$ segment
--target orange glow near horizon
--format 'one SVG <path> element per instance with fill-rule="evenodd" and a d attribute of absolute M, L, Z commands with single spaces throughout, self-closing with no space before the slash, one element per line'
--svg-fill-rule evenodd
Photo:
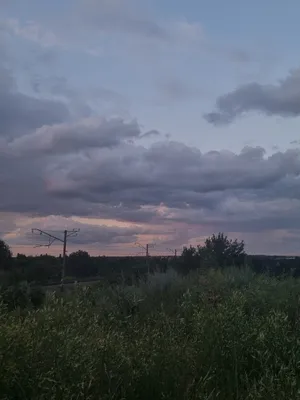
<path fill-rule="evenodd" d="M 92 256 L 134 256 L 138 254 L 141 250 L 140 248 L 134 245 L 134 243 L 130 244 L 120 244 L 103 246 L 103 249 L 100 245 L 98 249 L 91 247 L 87 248 L 83 246 L 75 246 L 70 243 L 67 247 L 67 255 L 78 250 L 83 250 L 87 251 Z M 22 246 L 10 246 L 14 256 L 15 256 L 19 253 L 28 256 L 35 256 L 43 254 L 53 255 L 58 257 L 62 252 L 62 246 L 58 245 L 53 245 L 50 247 L 40 247 L 34 248 L 34 246 L 26 245 Z"/>
<path fill-rule="evenodd" d="M 10 246 L 14 255 L 21 253 L 28 255 L 32 255 L 49 254 L 57 256 L 62 253 L 62 245 L 57 242 L 50 247 L 35 247 L 34 237 L 30 238 L 31 230 L 34 227 L 46 230 L 60 230 L 78 228 L 84 233 L 84 226 L 89 227 L 105 226 L 109 228 L 132 228 L 133 232 L 136 228 L 145 232 L 136 234 L 136 241 L 143 245 L 156 243 L 156 247 L 151 249 L 150 253 L 155 254 L 166 254 L 168 248 L 179 248 L 187 244 L 193 244 L 189 237 L 189 229 L 186 224 L 181 222 L 177 223 L 167 222 L 163 224 L 155 223 L 137 223 L 129 221 L 120 221 L 113 219 L 74 216 L 66 218 L 57 215 L 53 215 L 42 217 L 32 216 L 32 217 L 15 214 L 11 216 L 13 217 L 17 228 L 6 234 L 3 238 Z M 67 247 L 69 253 L 80 249 L 88 251 L 92 255 L 105 255 L 109 256 L 134 255 L 144 251 L 134 243 L 99 243 L 99 245 L 91 244 L 75 244 L 70 237 Z M 155 208 L 158 214 L 162 214 L 168 217 L 168 208 L 161 204 L 160 206 Z M 179 242 L 186 242 L 176 244 L 176 241 L 177 233 Z M 175 244 L 166 244 L 171 242 L 174 240 Z M 180 232 L 186 233 L 180 235 Z M 153 207 L 144 207 L 149 208 L 153 209 Z"/>

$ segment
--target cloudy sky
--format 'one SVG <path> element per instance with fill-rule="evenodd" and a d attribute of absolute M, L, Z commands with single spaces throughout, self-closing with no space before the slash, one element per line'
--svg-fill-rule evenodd
<path fill-rule="evenodd" d="M 207 236 L 220 230 L 245 241 L 250 253 L 300 254 L 300 61 L 298 53 L 300 1 L 289 0 L 289 7 L 281 1 L 254 1 L 227 0 L 226 4 L 218 0 L 77 0 L 0 0 L 0 236 L 10 244 L 14 252 L 34 253 L 46 251 L 57 255 L 61 250 L 59 244 L 50 248 L 33 248 L 43 240 L 30 234 L 32 228 L 39 228 L 56 234 L 65 229 L 81 228 L 78 237 L 70 239 L 68 250 L 84 249 L 93 254 L 137 254 L 140 250 L 134 243 L 156 243 L 153 254 L 200 242 Z"/>

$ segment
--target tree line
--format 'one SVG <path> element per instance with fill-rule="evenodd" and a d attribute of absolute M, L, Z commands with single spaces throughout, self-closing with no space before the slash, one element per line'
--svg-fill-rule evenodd
<path fill-rule="evenodd" d="M 300 258 L 278 260 L 274 257 L 254 256 L 247 255 L 244 241 L 230 239 L 223 233 L 219 233 L 206 239 L 203 245 L 185 247 L 179 257 L 107 257 L 103 256 L 91 257 L 87 251 L 81 250 L 72 253 L 67 257 L 66 270 L 66 281 L 85 280 L 94 277 L 101 277 L 113 282 L 121 277 L 129 281 L 155 271 L 164 272 L 171 267 L 183 275 L 195 269 L 224 268 L 231 266 L 241 267 L 246 264 L 258 273 L 267 273 L 277 275 L 288 273 L 298 276 L 300 269 Z M 0 239 L 0 284 L 12 285 L 23 281 L 44 285 L 61 282 L 62 258 L 48 255 L 30 256 L 19 254 L 14 257 L 7 243 Z"/>

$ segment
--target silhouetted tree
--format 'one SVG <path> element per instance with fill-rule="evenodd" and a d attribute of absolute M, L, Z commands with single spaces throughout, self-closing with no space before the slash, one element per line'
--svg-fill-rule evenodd
<path fill-rule="evenodd" d="M 218 235 L 213 235 L 205 240 L 205 245 L 202 247 L 211 254 L 216 261 L 218 265 L 222 268 L 229 265 L 240 266 L 244 264 L 246 255 L 245 250 L 245 246 L 244 241 L 233 240 L 228 238 L 224 233 L 218 233 Z"/>
<path fill-rule="evenodd" d="M 0 239 L 0 268 L 3 269 L 7 269 L 11 267 L 12 263 L 12 253 L 7 243 Z"/>
<path fill-rule="evenodd" d="M 78 250 L 78 251 L 71 253 L 67 261 L 67 274 L 72 276 L 79 277 L 88 277 L 96 274 L 97 272 L 97 268 L 94 262 L 92 257 L 90 257 L 89 253 L 85 251 L 81 250 Z"/>
<path fill-rule="evenodd" d="M 197 247 L 190 246 L 189 248 L 184 248 L 181 258 L 181 262 L 179 268 L 183 273 L 187 273 L 189 270 L 203 268 L 209 268 L 231 266 L 240 266 L 244 264 L 246 255 L 244 248 L 244 242 L 242 241 L 228 239 L 222 232 L 217 235 L 213 235 L 205 240 L 205 242 L 203 246 L 198 245 Z"/>
<path fill-rule="evenodd" d="M 198 248 L 191 246 L 189 247 L 184 247 L 182 252 L 180 261 L 178 264 L 176 269 L 178 269 L 180 273 L 184 273 L 183 274 L 187 273 L 191 270 L 197 269 L 200 268 L 200 259 L 198 251 Z"/>

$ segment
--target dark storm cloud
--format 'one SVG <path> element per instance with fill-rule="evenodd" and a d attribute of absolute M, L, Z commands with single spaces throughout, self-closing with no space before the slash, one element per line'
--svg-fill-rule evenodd
<path fill-rule="evenodd" d="M 248 112 L 254 111 L 262 113 L 269 116 L 275 115 L 285 117 L 296 117 L 300 115 L 300 69 L 292 71 L 287 77 L 276 84 L 263 85 L 258 83 L 252 83 L 241 86 L 229 93 L 223 95 L 218 98 L 216 102 L 216 109 L 213 111 L 204 115 L 204 118 L 210 123 L 217 125 L 224 124 L 228 124 L 232 122 L 238 117 Z"/>
<path fill-rule="evenodd" d="M 299 229 L 300 225 L 300 198 L 276 198 L 276 192 L 274 192 L 271 200 L 264 200 L 265 193 L 261 192 L 251 195 L 245 191 L 235 192 L 219 193 L 219 202 L 214 209 L 189 209 L 171 210 L 174 220 L 187 223 L 191 226 L 194 225 L 201 225 L 202 229 L 206 227 L 216 226 L 218 230 L 228 232 L 253 233 L 258 232 L 291 229 Z"/>
<path fill-rule="evenodd" d="M 17 157 L 5 152 L 1 152 L 1 144 L 0 146 L 0 182 L 1 186 L 0 207 L 0 212 L 7 213 L 18 213 L 35 217 L 43 217 L 49 215 L 59 215 L 67 217 L 75 215 L 85 217 L 93 217 L 111 219 L 116 219 L 120 221 L 129 221 L 133 223 L 146 223 L 155 220 L 156 214 L 154 210 L 144 208 L 136 204 L 124 205 L 117 201 L 113 201 L 110 203 L 99 201 L 99 195 L 93 198 L 88 196 L 88 199 L 84 199 L 68 194 L 64 196 L 56 196 L 51 193 L 52 165 L 57 158 L 56 156 L 45 158 L 28 157 L 24 158 Z M 77 162 L 80 155 L 65 161 L 64 167 L 69 167 L 71 163 Z M 62 154 L 59 158 L 63 158 L 66 156 Z"/>
<path fill-rule="evenodd" d="M 26 154 L 38 156 L 45 154 L 64 154 L 82 151 L 86 149 L 103 148 L 109 148 L 117 145 L 126 140 L 138 139 L 147 134 L 142 134 L 140 127 L 136 121 L 125 122 L 120 118 L 116 118 L 108 120 L 101 118 L 92 118 L 84 119 L 74 123 L 65 123 L 48 126 L 46 125 L 38 129 L 33 132 L 18 138 L 8 144 L 8 149 L 22 155 Z"/>
<path fill-rule="evenodd" d="M 154 214 L 151 221 L 180 222 L 210 226 L 214 225 L 227 231 L 233 230 L 253 232 L 266 229 L 296 227 L 299 222 L 300 200 L 300 192 L 297 188 L 300 171 L 300 150 L 289 150 L 285 152 L 278 152 L 268 158 L 264 154 L 264 149 L 247 147 L 239 154 L 228 152 L 213 152 L 202 154 L 199 150 L 188 147 L 182 144 L 169 142 L 155 145 L 148 149 L 132 146 L 127 146 L 109 153 L 109 157 L 103 153 L 86 163 L 83 159 L 76 167 L 73 163 L 65 174 L 61 173 L 62 169 L 58 166 L 59 173 L 53 173 L 53 183 L 49 191 L 57 198 L 80 200 L 84 203 L 96 204 L 100 202 L 108 207 L 120 203 L 119 218 L 124 206 L 134 210 L 142 206 L 158 206 L 162 203 L 171 209 L 163 215 Z"/>
<path fill-rule="evenodd" d="M 162 201 L 168 205 L 173 202 L 189 203 L 189 192 L 192 196 L 192 201 L 196 202 L 197 195 L 202 196 L 207 193 L 221 191 L 241 189 L 247 190 L 252 189 L 259 190 L 279 181 L 289 175 L 297 177 L 300 171 L 299 149 L 291 150 L 284 153 L 279 152 L 268 158 L 264 158 L 262 149 L 247 148 L 239 154 L 228 152 L 211 152 L 204 154 L 197 150 L 176 142 L 162 142 L 154 145 L 148 149 L 134 146 L 124 146 L 111 151 L 110 153 L 102 152 L 88 160 L 80 159 L 77 165 L 73 164 L 62 173 L 62 168 L 58 163 L 57 172 L 53 170 L 53 185 L 51 189 L 53 193 L 62 194 L 70 193 L 81 198 L 94 197 L 101 193 L 102 202 L 117 202 L 147 204 L 158 204 Z"/>
<path fill-rule="evenodd" d="M 150 226 L 168 226 L 172 224 L 199 226 L 208 233 L 209 229 L 249 233 L 280 229 L 298 229 L 300 225 L 300 192 L 299 188 L 300 162 L 300 148 L 295 148 L 267 156 L 264 149 L 257 147 L 247 147 L 237 154 L 227 151 L 213 151 L 206 153 L 178 142 L 167 141 L 155 143 L 148 147 L 142 146 L 144 137 L 160 135 L 155 129 L 144 133 L 136 120 L 127 122 L 120 118 L 107 119 L 74 117 L 69 111 L 71 100 L 78 95 L 63 79 L 51 86 L 50 94 L 63 97 L 65 102 L 45 99 L 39 87 L 38 98 L 19 91 L 10 71 L 2 67 L 0 77 L 0 182 L 1 187 L 0 212 L 13 216 L 5 220 L 6 229 L 15 229 L 15 214 L 43 217 L 53 215 L 68 217 L 79 216 L 135 223 L 146 223 Z M 91 227 L 84 224 L 78 244 L 100 243 L 105 244 L 134 242 L 137 234 L 144 234 L 137 225 L 130 228 Z M 288 94 L 293 91 L 286 83 L 281 83 Z M 178 238 L 187 236 L 178 233 Z"/>
<path fill-rule="evenodd" d="M 34 94 L 22 92 L 9 68 L 0 65 L 0 234 L 8 230 L 17 233 L 17 228 L 21 226 L 21 231 L 10 243 L 32 245 L 32 237 L 27 243 L 25 235 L 31 222 L 24 229 L 18 221 L 19 216 L 36 217 L 31 226 L 47 229 L 81 228 L 80 235 L 72 239 L 73 244 L 85 248 L 92 244 L 107 245 L 135 243 L 138 235 L 164 235 L 163 229 L 178 228 L 177 233 L 162 239 L 174 247 L 192 237 L 187 228 L 192 227 L 194 237 L 219 230 L 244 234 L 260 234 L 268 230 L 300 230 L 300 148 L 295 148 L 268 156 L 261 147 L 246 147 L 238 154 L 227 151 L 213 151 L 206 153 L 178 142 L 166 141 L 143 146 L 149 136 L 158 138 L 160 133 L 154 129 L 144 132 L 137 120 L 127 121 L 120 118 L 109 119 L 94 117 L 96 106 L 105 114 L 101 106 L 105 101 L 122 107 L 123 99 L 118 94 L 99 86 L 82 90 L 74 88 L 65 77 L 42 77 L 39 70 L 33 67 L 35 60 L 25 73 L 37 74 L 31 82 Z M 296 116 L 300 115 L 300 71 L 294 71 L 286 79 L 276 85 L 263 85 L 256 83 L 245 85 L 217 99 L 216 110 L 204 116 L 211 123 L 229 123 L 246 112 L 257 111 L 269 115 Z M 169 41 L 169 35 L 164 28 L 118 0 L 82 1 L 86 13 L 82 16 L 96 35 L 102 30 L 134 34 L 136 39 L 143 37 Z M 171 81 L 163 88 L 169 97 L 180 99 L 199 95 L 199 91 Z M 102 220 L 115 220 L 131 223 L 131 228 L 80 223 L 74 216 Z M 187 45 L 190 36 L 181 31 L 168 44 L 175 40 L 182 46 Z M 244 53 L 236 53 L 236 58 L 243 62 L 249 61 Z M 168 33 L 179 28 L 169 26 Z M 149 226 L 147 230 L 137 225 Z M 26 76 L 20 74 L 23 83 Z M 53 222 L 50 216 L 56 216 Z"/>
<path fill-rule="evenodd" d="M 0 74 L 0 135 L 0 182 L 1 186 L 0 211 L 8 214 L 12 212 L 35 216 L 43 216 L 55 214 L 68 216 L 75 215 L 111 218 L 115 216 L 121 220 L 128 219 L 132 221 L 149 221 L 155 215 L 152 211 L 118 205 L 111 205 L 87 202 L 80 199 L 65 200 L 51 195 L 49 191 L 52 170 L 58 161 L 68 169 L 72 162 L 77 162 L 81 157 L 88 158 L 87 149 L 94 152 L 97 147 L 108 147 L 117 145 L 124 140 L 138 139 L 149 133 L 142 132 L 136 121 L 125 122 L 118 118 L 107 120 L 98 118 L 79 120 L 72 122 L 66 104 L 58 101 L 44 99 L 39 92 L 39 97 L 32 97 L 19 91 L 11 71 L 1 65 Z M 67 88 L 71 99 L 73 93 L 70 87 L 62 87 L 64 95 Z M 93 96 L 103 95 L 95 87 Z M 157 132 L 152 130 L 149 135 Z M 72 157 L 67 155 L 77 153 Z M 55 89 L 59 86 L 57 81 Z M 42 156 L 47 155 L 47 160 Z"/>
<path fill-rule="evenodd" d="M 142 134 L 138 124 L 134 122 L 125 123 L 122 119 L 99 120 L 92 128 L 88 123 L 61 124 L 39 129 L 9 143 L 3 142 L 0 163 L 1 168 L 0 179 L 3 191 L 0 201 L 0 211 L 20 212 L 33 215 L 73 215 L 115 219 L 122 221 L 161 223 L 174 221 L 206 225 L 214 224 L 220 228 L 258 231 L 268 227 L 296 226 L 298 219 L 292 216 L 299 213 L 300 192 L 297 188 L 300 171 L 300 149 L 293 149 L 267 156 L 261 147 L 246 147 L 238 154 L 227 151 L 214 151 L 203 153 L 196 149 L 177 142 L 158 142 L 147 148 L 135 143 L 125 143 L 127 138 L 140 138 Z M 170 208 L 161 215 L 155 208 L 162 204 Z M 47 158 L 36 156 L 47 153 Z"/>
<path fill-rule="evenodd" d="M 50 124 L 64 121 L 68 116 L 67 108 L 61 103 L 48 100 L 41 100 L 25 95 L 17 93 L 0 93 L 0 110 L 1 130 L 0 134 L 6 136 L 16 136 L 20 131 L 27 132 L 32 129 L 38 128 L 43 124 Z"/>
<path fill-rule="evenodd" d="M 16 137 L 42 126 L 65 121 L 69 118 L 69 112 L 67 106 L 62 102 L 34 97 L 19 92 L 16 86 L 12 75 L 10 71 L 0 65 L 0 136 L 9 137 Z"/>
<path fill-rule="evenodd" d="M 82 199 L 72 195 L 56 196 L 51 193 L 51 185 L 52 173 L 48 163 L 51 163 L 51 159 L 46 160 L 42 158 L 20 158 L 1 152 L 1 145 L 0 147 L 0 183 L 1 187 L 0 206 L 0 211 L 8 213 L 10 212 L 21 213 L 25 215 L 37 216 L 60 215 L 68 217 L 74 215 L 86 217 L 93 217 L 113 219 L 115 218 L 121 221 L 146 222 L 153 220 L 156 215 L 154 211 L 144 209 L 137 205 L 133 206 L 129 206 L 123 205 L 118 202 L 104 203 L 97 198 Z M 70 162 L 77 162 L 73 158 Z"/>

